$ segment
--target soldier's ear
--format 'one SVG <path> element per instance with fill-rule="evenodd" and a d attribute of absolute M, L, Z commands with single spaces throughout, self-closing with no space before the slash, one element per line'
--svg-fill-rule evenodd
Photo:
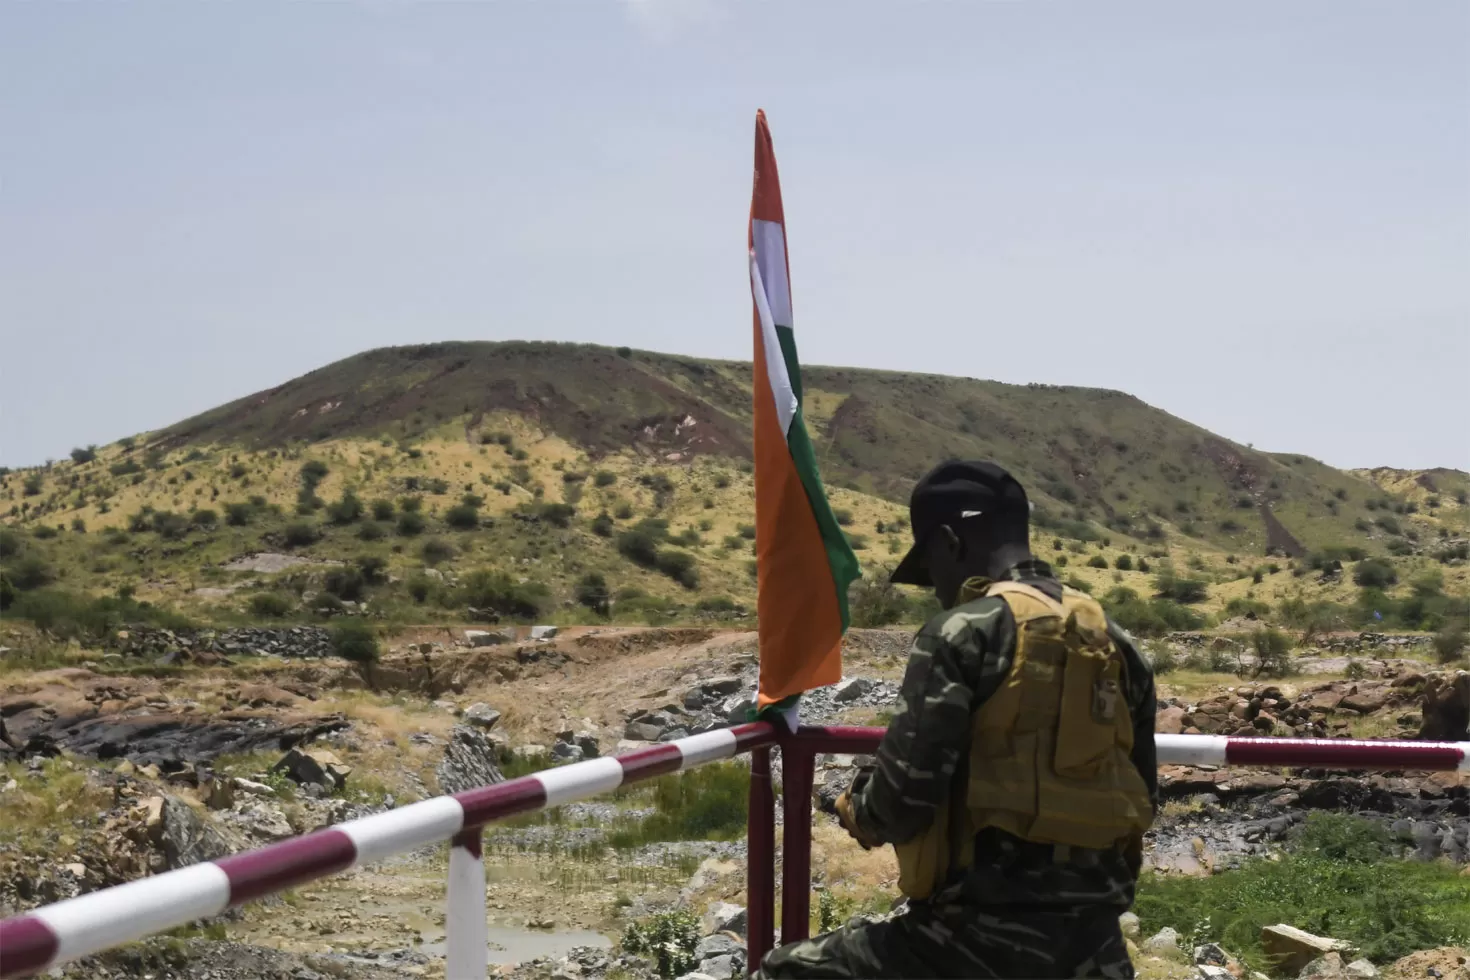
<path fill-rule="evenodd" d="M 962 536 L 956 533 L 954 529 L 948 525 L 942 525 L 936 530 L 946 550 L 953 559 L 958 562 L 964 559 L 966 550 L 965 543 Z"/>

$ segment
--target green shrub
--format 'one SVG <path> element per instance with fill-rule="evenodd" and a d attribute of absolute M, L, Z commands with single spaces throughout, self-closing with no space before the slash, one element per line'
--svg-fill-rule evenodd
<path fill-rule="evenodd" d="M 170 511 L 155 511 L 150 518 L 149 524 L 151 529 L 161 537 L 168 540 L 176 540 L 184 537 L 190 529 L 190 519 L 185 515 Z"/>
<path fill-rule="evenodd" d="M 634 511 L 630 503 L 626 502 L 619 502 L 615 507 L 613 513 L 614 517 L 619 520 L 626 520 L 634 517 Z"/>
<path fill-rule="evenodd" d="M 857 579 L 849 587 L 848 596 L 851 625 L 860 628 L 879 628 L 900 622 L 908 610 L 908 601 L 899 589 L 888 580 L 892 569 L 881 568 L 872 575 Z"/>
<path fill-rule="evenodd" d="M 479 513 L 476 507 L 465 504 L 460 504 L 450 508 L 445 514 L 444 520 L 450 527 L 460 530 L 471 530 L 477 527 L 479 522 Z"/>
<path fill-rule="evenodd" d="M 538 618 L 551 604 L 551 596 L 546 586 L 538 582 L 518 583 L 505 572 L 481 569 L 465 577 L 458 591 L 458 598 L 463 605 L 478 609 L 489 610 L 501 615 L 524 619 Z"/>
<path fill-rule="evenodd" d="M 612 536 L 615 526 L 612 517 L 604 510 L 591 521 L 591 529 L 593 533 L 600 537 L 608 538 Z"/>
<path fill-rule="evenodd" d="M 33 536 L 40 540 L 47 540 L 56 538 L 59 533 L 57 529 L 49 525 L 37 525 L 32 532 Z"/>
<path fill-rule="evenodd" d="M 1066 579 L 1064 584 L 1073 589 L 1089 594 L 1091 594 L 1092 586 L 1084 580 L 1074 575 Z"/>
<path fill-rule="evenodd" d="M 659 551 L 659 540 L 646 530 L 635 528 L 623 532 L 618 536 L 616 546 L 620 554 L 641 567 L 652 568 L 656 567 Z"/>
<path fill-rule="evenodd" d="M 366 594 L 366 581 L 360 569 L 353 567 L 337 567 L 328 571 L 324 578 L 324 590 L 342 600 L 356 602 L 362 600 Z"/>
<path fill-rule="evenodd" d="M 23 542 L 21 536 L 11 528 L 5 527 L 0 527 L 0 559 L 6 559 L 14 557 L 20 553 L 23 547 Z"/>
<path fill-rule="evenodd" d="M 1432 642 L 1439 662 L 1443 664 L 1453 663 L 1461 658 L 1465 649 L 1467 637 L 1466 626 L 1463 621 L 1455 620 L 1446 624 L 1434 637 Z"/>
<path fill-rule="evenodd" d="M 1109 567 L 1109 563 L 1104 556 L 1100 555 L 1093 555 L 1087 562 L 1088 567 L 1101 569 L 1105 569 Z"/>
<path fill-rule="evenodd" d="M 366 667 L 376 662 L 379 655 L 379 642 L 374 628 L 368 623 L 360 619 L 348 618 L 338 623 L 333 629 L 332 642 L 334 652 L 339 656 L 361 666 Z"/>
<path fill-rule="evenodd" d="M 1354 570 L 1353 577 L 1355 584 L 1365 588 L 1386 588 L 1397 583 L 1398 575 L 1392 564 L 1385 559 L 1370 558 L 1359 561 Z"/>
<path fill-rule="evenodd" d="M 109 473 L 114 476 L 126 476 L 142 472 L 142 468 L 136 460 L 126 459 L 112 464 L 108 467 Z M 246 471 L 240 466 L 241 472 L 237 475 L 232 472 L 232 476 L 244 476 Z"/>
<path fill-rule="evenodd" d="M 422 512 L 422 508 L 423 500 L 421 496 L 415 495 L 407 495 L 400 498 L 398 502 L 399 510 L 403 513 L 411 513 L 418 514 Z"/>
<path fill-rule="evenodd" d="M 456 555 L 456 550 L 453 545 L 438 538 L 428 538 L 421 547 L 421 557 L 426 564 L 432 567 L 451 559 Z"/>
<path fill-rule="evenodd" d="M 1203 618 L 1186 607 L 1171 600 L 1158 598 L 1144 600 L 1134 590 L 1119 586 L 1112 589 L 1100 600 L 1109 616 L 1121 627 L 1131 633 L 1142 636 L 1157 635 L 1171 631 L 1200 629 L 1204 623 Z"/>
<path fill-rule="evenodd" d="M 396 523 L 397 533 L 403 536 L 415 536 L 423 532 L 427 525 L 425 518 L 416 510 L 406 510 L 400 514 Z"/>
<path fill-rule="evenodd" d="M 743 538 L 749 540 L 754 540 L 756 537 L 756 529 L 754 525 L 746 524 L 742 524 L 737 529 L 739 535 Z"/>
<path fill-rule="evenodd" d="M 1161 572 L 1155 577 L 1154 584 L 1157 597 L 1181 603 L 1192 603 L 1204 600 L 1207 594 L 1206 583 L 1200 580 L 1180 577 L 1170 569 Z"/>
<path fill-rule="evenodd" d="M 1296 672 L 1290 654 L 1292 643 L 1290 637 L 1275 628 L 1258 628 L 1251 633 L 1251 645 L 1257 659 L 1255 674 L 1273 677 L 1284 677 Z"/>
<path fill-rule="evenodd" d="M 249 602 L 249 609 L 252 614 L 266 618 L 281 618 L 288 614 L 292 607 L 292 602 L 287 596 L 274 592 L 261 592 L 251 596 Z"/>
<path fill-rule="evenodd" d="M 70 455 L 73 462 L 79 465 L 91 462 L 96 459 L 96 446 L 90 446 L 84 449 L 82 448 L 75 448 L 71 450 Z"/>
<path fill-rule="evenodd" d="M 1271 608 L 1269 603 L 1249 598 L 1237 597 L 1230 600 L 1224 608 L 1224 613 L 1227 618 L 1241 617 L 1251 619 L 1260 619 L 1270 614 Z"/>
<path fill-rule="evenodd" d="M 677 582 L 686 589 L 697 589 L 701 581 L 694 556 L 684 551 L 666 548 L 658 551 L 656 558 L 656 566 L 658 570 Z"/>
<path fill-rule="evenodd" d="M 302 465 L 300 472 L 300 480 L 303 486 L 309 490 L 314 489 L 325 478 L 329 471 L 327 464 L 319 460 L 309 460 Z"/>
<path fill-rule="evenodd" d="M 833 515 L 838 524 L 843 527 L 850 526 L 853 522 L 854 516 L 851 510 L 844 508 L 837 508 L 833 510 Z"/>
<path fill-rule="evenodd" d="M 1149 650 L 1149 657 L 1153 672 L 1157 675 L 1163 675 L 1178 669 L 1178 658 L 1174 651 L 1167 647 L 1160 647 Z"/>
<path fill-rule="evenodd" d="M 542 520 L 558 528 L 569 528 L 576 513 L 575 507 L 565 503 L 541 503 L 536 510 L 536 515 Z"/>
<path fill-rule="evenodd" d="M 1125 553 L 1118 556 L 1114 562 L 1114 566 L 1117 570 L 1124 571 L 1130 571 L 1133 567 L 1133 560 L 1131 556 Z"/>
<path fill-rule="evenodd" d="M 56 574 L 53 568 L 37 555 L 25 555 L 13 562 L 7 563 L 5 570 L 13 586 L 17 591 L 22 592 L 43 588 L 56 580 Z"/>
<path fill-rule="evenodd" d="M 574 598 L 581 605 L 604 617 L 609 614 L 609 601 L 610 595 L 606 581 L 602 573 L 590 572 L 583 575 L 578 581 L 574 589 Z"/>
<path fill-rule="evenodd" d="M 206 508 L 194 511 L 190 516 L 190 520 L 195 526 L 206 529 L 215 527 L 218 522 L 218 515 L 215 510 Z"/>
<path fill-rule="evenodd" d="M 383 539 L 387 533 L 383 526 L 376 522 L 370 521 L 364 523 L 358 528 L 357 537 L 363 541 L 375 541 Z"/>
<path fill-rule="evenodd" d="M 611 471 L 603 469 L 597 471 L 594 475 L 594 485 L 599 488 L 602 488 L 614 485 L 617 479 L 616 475 Z"/>
<path fill-rule="evenodd" d="M 384 521 L 392 520 L 395 514 L 395 507 L 392 501 L 385 499 L 377 499 L 372 502 L 371 507 L 372 515 L 375 520 Z"/>
<path fill-rule="evenodd" d="M 859 551 L 866 550 L 869 545 L 869 541 L 866 535 L 860 534 L 847 535 L 849 546 L 855 551 Z"/>
<path fill-rule="evenodd" d="M 285 545 L 289 547 L 300 547 L 309 545 L 320 539 L 320 532 L 316 525 L 306 522 L 298 522 L 287 525 L 282 532 Z"/>
<path fill-rule="evenodd" d="M 44 588 L 15 595 L 8 614 L 15 617 L 29 620 L 38 628 L 56 638 L 100 642 L 122 626 L 143 624 L 160 626 L 171 629 L 185 629 L 193 625 L 188 619 L 165 608 L 135 601 L 130 593 L 120 590 L 117 595 L 97 597 L 78 595 L 55 589 Z"/>
<path fill-rule="evenodd" d="M 249 525 L 254 518 L 255 510 L 250 504 L 242 502 L 231 502 L 224 505 L 226 521 L 229 526 L 241 527 Z"/>
<path fill-rule="evenodd" d="M 343 492 L 342 496 L 326 508 L 328 518 L 333 524 L 344 525 L 356 522 L 363 516 L 365 509 L 363 502 L 351 490 Z"/>

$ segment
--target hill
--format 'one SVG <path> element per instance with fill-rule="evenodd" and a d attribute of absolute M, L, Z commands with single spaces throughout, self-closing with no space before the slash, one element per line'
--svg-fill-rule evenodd
<path fill-rule="evenodd" d="M 726 615 L 751 600 L 750 364 L 581 345 L 511 342 L 438 344 L 368 351 L 155 432 L 0 478 L 12 567 L 24 553 L 52 573 L 20 576 L 30 590 L 48 585 L 94 594 L 124 590 L 214 619 L 307 616 L 330 594 L 353 604 L 371 594 L 374 613 L 393 619 L 463 618 L 470 607 L 524 615 L 597 615 L 610 595 L 623 615 Z M 1436 572 L 1450 592 L 1466 591 L 1462 543 L 1470 526 L 1470 476 L 1454 470 L 1342 472 L 1302 455 L 1258 453 L 1115 391 L 818 366 L 805 368 L 805 410 L 832 499 L 868 569 L 893 561 L 906 545 L 904 501 L 914 479 L 939 459 L 955 456 L 999 459 L 1023 480 L 1037 505 L 1037 547 L 1099 593 L 1122 586 L 1142 595 L 1172 590 L 1156 580 L 1161 569 L 1202 586 L 1178 590 L 1202 611 L 1225 615 L 1287 600 L 1353 602 L 1353 561 L 1388 558 L 1396 581 L 1378 584 L 1409 596 L 1413 577 Z M 239 558 L 257 552 L 287 553 L 297 565 L 281 573 Z"/>

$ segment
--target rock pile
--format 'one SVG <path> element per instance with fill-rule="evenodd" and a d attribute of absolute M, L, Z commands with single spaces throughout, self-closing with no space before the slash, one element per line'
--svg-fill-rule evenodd
<path fill-rule="evenodd" d="M 118 650 L 126 656 L 149 657 L 171 656 L 188 657 L 204 653 L 231 655 L 253 654 L 291 658 L 320 658 L 332 655 L 331 631 L 323 627 L 303 626 L 270 628 L 246 627 L 218 630 L 174 630 L 144 626 L 135 626 L 117 633 L 113 642 Z"/>
<path fill-rule="evenodd" d="M 498 767 L 499 751 L 495 743 L 485 731 L 471 725 L 460 724 L 454 727 L 445 748 L 445 755 L 435 771 L 443 793 L 453 794 L 504 781 L 504 777 Z"/>

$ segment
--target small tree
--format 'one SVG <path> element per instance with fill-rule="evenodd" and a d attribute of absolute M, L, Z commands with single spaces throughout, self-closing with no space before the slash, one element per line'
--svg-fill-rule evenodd
<path fill-rule="evenodd" d="M 1354 582 L 1361 587 L 1368 588 L 1386 588 L 1397 583 L 1398 575 L 1392 564 L 1385 559 L 1377 558 L 1368 558 L 1359 562 L 1354 571 Z"/>
<path fill-rule="evenodd" d="M 355 664 L 370 688 L 374 687 L 373 668 L 379 657 L 379 642 L 374 628 L 364 620 L 348 618 L 338 623 L 333 629 L 332 642 L 334 652 L 339 656 Z"/>
<path fill-rule="evenodd" d="M 575 585 L 574 597 L 577 602 L 597 614 L 606 617 L 609 613 L 609 591 L 604 576 L 597 572 L 588 572 Z"/>
<path fill-rule="evenodd" d="M 1461 658 L 1466 647 L 1467 637 L 1466 625 L 1463 621 L 1451 620 L 1435 635 L 1432 642 L 1439 662 L 1443 664 L 1453 663 Z"/>

